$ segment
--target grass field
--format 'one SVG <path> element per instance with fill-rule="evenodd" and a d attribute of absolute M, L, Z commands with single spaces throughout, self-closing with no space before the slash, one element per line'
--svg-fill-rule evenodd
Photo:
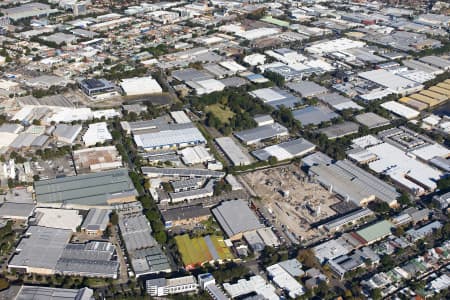
<path fill-rule="evenodd" d="M 191 238 L 187 235 L 176 236 L 175 239 L 178 249 L 184 264 L 186 268 L 191 269 L 210 261 L 214 260 L 214 252 L 217 253 L 218 259 L 223 260 L 230 260 L 234 258 L 229 248 L 224 244 L 223 237 L 217 236 L 209 236 L 212 243 L 213 249 L 210 249 L 206 240 L 205 237 Z"/>
<path fill-rule="evenodd" d="M 222 123 L 229 123 L 229 121 L 235 114 L 227 107 L 220 104 L 212 104 L 214 105 L 210 105 L 205 108 L 206 112 L 210 112 L 214 114 L 216 117 L 220 119 Z"/>

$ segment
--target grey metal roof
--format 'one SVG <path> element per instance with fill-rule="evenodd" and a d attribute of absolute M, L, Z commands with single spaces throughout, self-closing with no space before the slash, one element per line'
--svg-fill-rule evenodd
<path fill-rule="evenodd" d="M 370 129 L 388 125 L 391 124 L 389 120 L 378 115 L 372 112 L 368 112 L 355 116 L 356 120 L 363 125 L 368 127 Z"/>
<path fill-rule="evenodd" d="M 91 241 L 84 244 L 67 244 L 61 256 L 56 265 L 56 271 L 65 274 L 76 274 L 82 276 L 95 276 L 110 277 L 112 278 L 116 276 L 119 266 L 119 262 L 112 260 L 115 250 L 114 245 L 108 242 L 96 241 Z"/>
<path fill-rule="evenodd" d="M 38 181 L 34 183 L 37 203 L 60 203 L 90 205 L 108 205 L 107 200 L 123 196 L 138 195 L 129 177 L 127 169 L 117 169 L 114 170 L 88 174 Z"/>
<path fill-rule="evenodd" d="M 234 200 L 222 202 L 220 205 L 211 210 L 215 217 L 229 238 L 237 234 L 258 229 L 264 227 L 264 225 L 260 223 L 254 212 L 250 209 L 246 201 L 240 199 L 238 200 Z"/>
<path fill-rule="evenodd" d="M 23 238 L 18 245 L 17 248 L 20 252 L 14 255 L 10 261 L 8 266 L 21 266 L 48 269 L 54 269 L 66 246 L 69 241 L 72 234 L 72 230 L 51 228 L 36 226 L 30 226 L 26 232 L 27 238 Z"/>
<path fill-rule="evenodd" d="M 144 174 L 149 175 L 169 176 L 180 177 L 213 177 L 217 178 L 225 176 L 225 173 L 223 172 L 216 171 L 204 169 L 184 168 L 168 168 L 146 167 L 142 167 L 141 169 Z"/>
<path fill-rule="evenodd" d="M 334 192 L 351 201 L 358 205 L 361 205 L 361 200 L 374 196 L 378 199 L 389 204 L 393 203 L 399 195 L 395 188 L 353 164 L 347 160 L 343 160 L 329 165 L 321 164 L 310 167 L 310 172 L 318 176 L 318 181 L 327 186 L 332 186 Z"/>
<path fill-rule="evenodd" d="M 287 142 L 281 143 L 277 145 L 276 146 L 286 151 L 292 155 L 293 157 L 297 156 L 301 154 L 305 151 L 314 147 L 315 147 L 315 145 L 308 141 L 302 138 L 297 139 L 293 140 Z M 266 160 L 273 154 L 265 149 L 269 148 L 274 146 L 269 146 L 269 147 L 253 151 L 252 154 L 260 160 Z"/>
<path fill-rule="evenodd" d="M 164 221 L 174 221 L 195 218 L 210 215 L 211 213 L 209 209 L 201 206 L 188 206 L 186 207 L 182 207 L 169 209 L 161 212 Z"/>
<path fill-rule="evenodd" d="M 334 118 L 338 117 L 340 116 L 328 108 L 323 106 L 310 106 L 308 107 L 297 110 L 292 111 L 294 118 L 301 122 L 301 124 L 305 126 L 311 124 L 315 125 L 319 125 L 320 123 L 332 120 Z"/>
<path fill-rule="evenodd" d="M 101 209 L 94 208 L 89 210 L 88 214 L 83 222 L 81 226 L 82 229 L 87 230 L 101 230 L 101 231 L 105 230 L 109 222 L 109 215 L 111 212 L 111 210 Z"/>
<path fill-rule="evenodd" d="M 32 96 L 28 96 L 17 98 L 18 103 L 23 106 L 27 105 L 40 106 L 48 106 L 69 107 L 75 107 L 75 106 L 71 100 L 60 94 L 56 95 L 47 96 L 42 98 L 36 98 Z"/>
<path fill-rule="evenodd" d="M 172 72 L 172 77 L 180 81 L 199 81 L 203 80 L 212 79 L 215 77 L 206 71 L 198 70 L 192 68 L 188 68 L 186 69 L 179 70 Z"/>
<path fill-rule="evenodd" d="M 0 210 L 0 218 L 27 218 L 31 216 L 34 210 L 35 206 L 34 204 L 23 203 L 5 202 L 1 205 Z"/>
<path fill-rule="evenodd" d="M 266 125 L 234 133 L 236 134 L 234 135 L 244 142 L 249 144 L 261 141 L 262 140 L 268 139 L 281 136 L 288 134 L 288 129 L 278 123 L 273 123 L 275 124 Z"/>
<path fill-rule="evenodd" d="M 135 251 L 132 255 L 132 263 L 133 269 L 137 275 L 156 273 L 169 270 L 171 269 L 167 256 L 164 253 L 159 246 L 154 246 L 156 247 L 147 248 Z"/>
<path fill-rule="evenodd" d="M 243 151 L 235 141 L 230 137 L 219 137 L 221 138 L 216 138 L 216 142 L 225 154 L 231 161 L 233 164 L 237 166 L 242 165 L 247 165 L 251 164 L 251 159 L 249 155 Z"/>
<path fill-rule="evenodd" d="M 311 97 L 328 92 L 326 88 L 319 85 L 314 82 L 310 81 L 300 81 L 298 82 L 290 82 L 286 84 L 286 86 L 295 92 L 300 94 L 303 97 Z"/>
<path fill-rule="evenodd" d="M 154 239 L 151 234 L 152 230 L 148 221 L 146 217 L 143 214 L 135 216 L 120 217 L 119 222 L 119 227 L 128 252 L 132 252 L 136 250 L 155 246 L 157 243 Z"/>
<path fill-rule="evenodd" d="M 63 138 L 72 140 L 76 138 L 76 137 L 80 132 L 83 126 L 79 125 L 72 125 L 62 124 L 58 124 L 53 132 L 53 135 L 60 138 Z"/>
<path fill-rule="evenodd" d="M 219 81 L 227 87 L 239 87 L 248 84 L 249 82 L 245 79 L 241 77 L 231 77 L 219 80 Z"/>
<path fill-rule="evenodd" d="M 359 125 L 353 122 L 346 121 L 346 122 L 333 125 L 325 128 L 319 129 L 319 132 L 324 133 L 330 139 L 332 139 L 340 137 L 358 132 L 359 126 Z"/>
<path fill-rule="evenodd" d="M 89 300 L 93 299 L 93 290 L 88 288 L 76 289 L 68 289 L 47 287 L 37 286 L 22 286 L 20 290 L 15 299 L 16 300 Z"/>

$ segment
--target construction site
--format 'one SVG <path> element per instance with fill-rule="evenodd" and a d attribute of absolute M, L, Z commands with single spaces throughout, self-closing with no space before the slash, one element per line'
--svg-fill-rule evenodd
<path fill-rule="evenodd" d="M 260 205 L 266 208 L 272 219 L 272 224 L 277 227 L 292 234 L 299 240 L 308 241 L 313 240 L 321 236 L 320 232 L 311 225 L 336 215 L 336 211 L 332 208 L 341 202 L 341 201 L 301 170 L 297 164 L 290 164 L 290 165 L 256 171 L 244 174 L 241 178 L 246 184 L 253 194 L 260 195 L 261 198 Z"/>

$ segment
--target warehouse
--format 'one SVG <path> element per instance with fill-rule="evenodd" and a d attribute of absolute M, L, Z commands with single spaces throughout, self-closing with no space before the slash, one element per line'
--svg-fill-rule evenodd
<path fill-rule="evenodd" d="M 33 214 L 35 209 L 35 205 L 33 204 L 24 203 L 4 202 L 0 207 L 0 219 L 11 220 L 18 221 L 26 223 L 28 220 Z"/>
<path fill-rule="evenodd" d="M 417 100 L 407 97 L 403 97 L 398 100 L 398 101 L 405 104 L 413 109 L 417 110 L 418 111 L 422 111 L 429 108 L 427 104 Z"/>
<path fill-rule="evenodd" d="M 383 69 L 374 70 L 360 73 L 359 72 L 359 76 L 370 81 L 378 84 L 388 89 L 390 92 L 403 95 L 408 94 L 419 91 L 423 89 L 423 85 L 420 84 L 408 79 L 401 77 Z"/>
<path fill-rule="evenodd" d="M 84 143 L 87 147 L 96 145 L 98 143 L 104 143 L 108 141 L 112 141 L 112 136 L 109 131 L 106 122 L 99 122 L 101 123 L 97 123 L 89 124 L 89 126 L 82 138 L 82 139 Z"/>
<path fill-rule="evenodd" d="M 242 238 L 242 234 L 246 232 L 256 230 L 264 227 L 264 225 L 260 223 L 254 212 L 250 209 L 246 201 L 242 200 L 231 200 L 223 202 L 219 205 L 212 209 L 212 213 L 222 228 L 230 239 L 234 240 L 238 240 Z"/>
<path fill-rule="evenodd" d="M 273 123 L 275 124 L 262 126 L 234 133 L 235 136 L 242 141 L 245 145 L 251 145 L 260 142 L 264 140 L 286 136 L 289 134 L 288 129 L 278 123 Z"/>
<path fill-rule="evenodd" d="M 233 138 L 229 137 L 220 137 L 215 140 L 217 144 L 234 166 L 243 166 L 248 165 L 252 163 L 252 161 L 249 155 L 241 149 L 241 147 L 235 142 Z"/>
<path fill-rule="evenodd" d="M 444 71 L 436 67 L 434 67 L 428 64 L 421 62 L 417 60 L 403 60 L 402 62 L 404 66 L 406 66 L 409 68 L 422 71 L 424 72 L 435 76 L 443 73 Z"/>
<path fill-rule="evenodd" d="M 95 236 L 102 235 L 105 231 L 109 223 L 111 210 L 94 208 L 89 210 L 88 214 L 83 222 L 81 226 L 81 231 L 89 235 L 93 235 Z"/>
<path fill-rule="evenodd" d="M 27 237 L 22 239 L 19 243 L 16 249 L 17 251 L 9 262 L 7 267 L 10 271 L 14 270 L 23 272 L 50 275 L 54 274 L 56 265 L 70 239 L 72 234 L 72 230 L 50 228 L 38 226 L 30 226 L 25 233 Z"/>
<path fill-rule="evenodd" d="M 55 267 L 56 273 L 66 276 L 95 277 L 116 279 L 119 267 L 119 262 L 113 259 L 116 251 L 114 246 L 111 242 L 95 241 L 90 241 L 83 244 L 67 244 L 64 249 Z"/>
<path fill-rule="evenodd" d="M 342 110 L 349 109 L 360 110 L 364 107 L 362 107 L 348 98 L 341 95 L 337 93 L 324 93 L 326 94 L 318 95 L 318 99 L 327 104 L 336 110 L 340 111 Z"/>
<path fill-rule="evenodd" d="M 165 223 L 165 228 L 170 228 L 180 226 L 192 226 L 206 220 L 211 216 L 211 212 L 208 208 L 200 206 L 184 206 L 177 208 L 173 208 L 166 210 L 161 211 L 162 217 Z"/>
<path fill-rule="evenodd" d="M 339 195 L 343 199 L 351 201 L 360 206 L 366 206 L 370 201 L 379 200 L 384 202 L 392 207 L 398 205 L 396 200 L 399 196 L 395 188 L 353 164 L 347 160 L 343 160 L 330 164 L 320 164 L 309 167 L 309 174 L 316 176 L 318 181 L 327 188 Z"/>
<path fill-rule="evenodd" d="M 302 99 L 298 98 L 287 91 L 276 88 L 262 88 L 248 93 L 253 97 L 261 99 L 265 103 L 266 103 L 275 108 L 277 108 L 283 105 L 283 106 L 291 108 L 303 103 Z"/>
<path fill-rule="evenodd" d="M 432 66 L 440 68 L 444 70 L 450 70 L 450 62 L 449 60 L 442 57 L 434 56 L 426 56 L 419 59 L 419 60 Z"/>
<path fill-rule="evenodd" d="M 107 206 L 118 203 L 123 203 L 135 201 L 137 193 L 129 177 L 127 169 L 117 169 L 117 170 L 79 175 L 46 180 L 35 181 L 34 185 L 36 201 L 40 206 L 58 206 L 88 208 L 100 206 Z"/>
<path fill-rule="evenodd" d="M 192 165 L 204 163 L 211 161 L 214 161 L 215 159 L 210 153 L 203 145 L 199 145 L 199 146 L 188 147 L 178 151 L 178 155 L 180 155 L 182 160 L 185 165 Z"/>
<path fill-rule="evenodd" d="M 213 178 L 220 178 L 226 175 L 225 173 L 216 171 L 203 169 L 185 168 L 168 168 L 146 167 L 141 167 L 142 173 L 149 177 L 188 177 L 192 178 L 196 177 Z"/>
<path fill-rule="evenodd" d="M 309 106 L 298 110 L 295 110 L 292 112 L 295 119 L 299 121 L 303 126 L 312 125 L 318 125 L 323 122 L 327 122 L 340 116 L 327 107 L 323 106 Z"/>
<path fill-rule="evenodd" d="M 275 145 L 269 146 L 265 148 L 253 151 L 252 155 L 256 157 L 260 160 L 267 160 L 270 156 L 276 157 L 278 161 L 290 159 L 297 157 L 303 156 L 314 151 L 315 149 L 315 145 L 304 139 L 300 138 L 298 139 L 282 143 Z"/>
<path fill-rule="evenodd" d="M 58 124 L 52 134 L 58 142 L 59 141 L 68 144 L 73 144 L 75 140 L 76 140 L 82 129 L 82 125 L 76 125 Z"/>
<path fill-rule="evenodd" d="M 359 125 L 353 122 L 347 121 L 345 121 L 345 122 L 337 124 L 324 128 L 318 130 L 318 133 L 319 132 L 326 135 L 329 139 L 334 139 L 353 134 L 357 133 L 359 129 Z"/>
<path fill-rule="evenodd" d="M 326 223 L 322 225 L 326 230 L 330 232 L 334 232 L 342 230 L 344 228 L 348 229 L 348 226 L 352 225 L 364 219 L 370 218 L 370 217 L 374 216 L 374 212 L 367 208 L 363 208 L 345 215 L 333 220 Z"/>
<path fill-rule="evenodd" d="M 36 299 L 57 300 L 61 300 L 61 298 L 67 300 L 90 299 L 94 297 L 94 293 L 93 290 L 86 287 L 79 289 L 73 289 L 57 288 L 38 286 L 30 286 L 22 285 L 18 293 L 14 299 L 17 300 L 29 300 Z"/>
<path fill-rule="evenodd" d="M 401 117 L 408 119 L 408 120 L 416 118 L 421 114 L 417 111 L 404 105 L 394 101 L 389 101 L 381 104 L 381 108 L 382 107 L 391 112 Z"/>
<path fill-rule="evenodd" d="M 266 268 L 269 276 L 276 285 L 283 290 L 287 292 L 290 298 L 295 299 L 305 294 L 306 290 L 298 281 L 285 270 L 284 270 L 280 264 L 275 264 Z"/>
<path fill-rule="evenodd" d="M 80 88 L 87 96 L 94 97 L 98 95 L 115 92 L 116 88 L 116 86 L 110 82 L 104 79 L 86 79 L 79 81 L 79 84 Z"/>
<path fill-rule="evenodd" d="M 310 97 L 317 97 L 317 96 L 322 94 L 327 93 L 328 90 L 326 88 L 319 85 L 314 82 L 303 80 L 305 81 L 293 82 L 288 82 L 286 86 L 293 91 L 299 94 L 303 97 L 309 98 Z"/>
<path fill-rule="evenodd" d="M 436 188 L 436 181 L 440 179 L 441 175 L 441 172 L 411 157 L 406 153 L 388 143 L 383 143 L 367 148 L 367 150 L 379 157 L 376 161 L 369 163 L 369 168 L 378 173 L 382 173 L 388 175 L 393 181 L 410 190 L 413 194 L 420 195 L 428 191 L 434 191 Z"/>
<path fill-rule="evenodd" d="M 355 116 L 356 121 L 370 129 L 386 126 L 390 124 L 389 120 L 376 114 L 372 112 L 367 112 L 369 113 L 365 113 Z"/>
<path fill-rule="evenodd" d="M 128 96 L 133 96 L 151 94 L 157 94 L 162 93 L 162 88 L 156 80 L 149 76 L 150 77 L 133 78 L 123 79 L 120 85 L 124 93 Z"/>
<path fill-rule="evenodd" d="M 206 143 L 205 139 L 199 130 L 191 123 L 187 123 L 183 124 L 173 124 L 165 126 L 161 126 L 152 132 L 136 134 L 133 136 L 137 146 L 142 148 L 147 151 L 176 148 L 181 148 Z"/>
<path fill-rule="evenodd" d="M 43 3 L 27 3 L 20 6 L 4 9 L 1 10 L 2 13 L 14 21 L 30 18 L 37 17 L 48 17 L 49 15 L 57 13 L 59 11 L 56 9 L 52 9 L 51 6 Z"/>
<path fill-rule="evenodd" d="M 225 85 L 221 82 L 215 79 L 206 79 L 208 80 L 194 81 L 187 81 L 186 84 L 187 85 L 193 89 L 194 89 L 196 94 L 199 95 L 209 94 L 209 93 L 221 91 L 225 88 Z"/>
<path fill-rule="evenodd" d="M 381 240 L 386 237 L 392 234 L 391 230 L 395 226 L 390 222 L 386 220 L 383 220 L 357 231 L 356 232 L 355 234 L 361 238 L 365 245 L 369 245 Z"/>
<path fill-rule="evenodd" d="M 313 54 L 320 54 L 318 55 L 324 54 L 341 51 L 353 48 L 360 48 L 365 46 L 365 42 L 355 41 L 351 40 L 347 38 L 341 38 L 336 40 L 326 41 L 322 41 L 318 42 L 313 45 L 306 48 L 306 52 L 307 51 Z"/>
<path fill-rule="evenodd" d="M 83 218 L 79 213 L 78 210 L 69 209 L 65 209 L 57 208 L 59 209 L 40 207 L 35 208 L 35 215 L 33 219 L 33 224 L 44 227 L 48 227 L 62 229 L 66 229 L 76 232 L 78 227 L 81 223 Z"/>
<path fill-rule="evenodd" d="M 79 173 L 95 172 L 112 169 L 121 168 L 123 165 L 122 158 L 117 150 L 115 146 L 105 146 L 103 147 L 96 147 L 77 150 L 73 152 L 73 160 L 75 164 L 76 171 L 79 175 Z"/>

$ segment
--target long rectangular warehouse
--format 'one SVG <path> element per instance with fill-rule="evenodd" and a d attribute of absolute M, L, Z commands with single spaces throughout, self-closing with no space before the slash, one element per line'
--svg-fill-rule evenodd
<path fill-rule="evenodd" d="M 235 166 L 243 166 L 248 165 L 252 163 L 251 159 L 248 154 L 244 152 L 234 140 L 230 137 L 220 137 L 215 140 L 218 145 L 227 157 L 232 163 Z"/>
<path fill-rule="evenodd" d="M 107 206 L 119 203 L 123 203 L 135 201 L 137 193 L 126 169 L 118 169 L 116 170 L 86 174 L 75 176 L 65 177 L 47 180 L 36 181 L 34 185 L 37 205 L 52 206 L 85 207 Z"/>

